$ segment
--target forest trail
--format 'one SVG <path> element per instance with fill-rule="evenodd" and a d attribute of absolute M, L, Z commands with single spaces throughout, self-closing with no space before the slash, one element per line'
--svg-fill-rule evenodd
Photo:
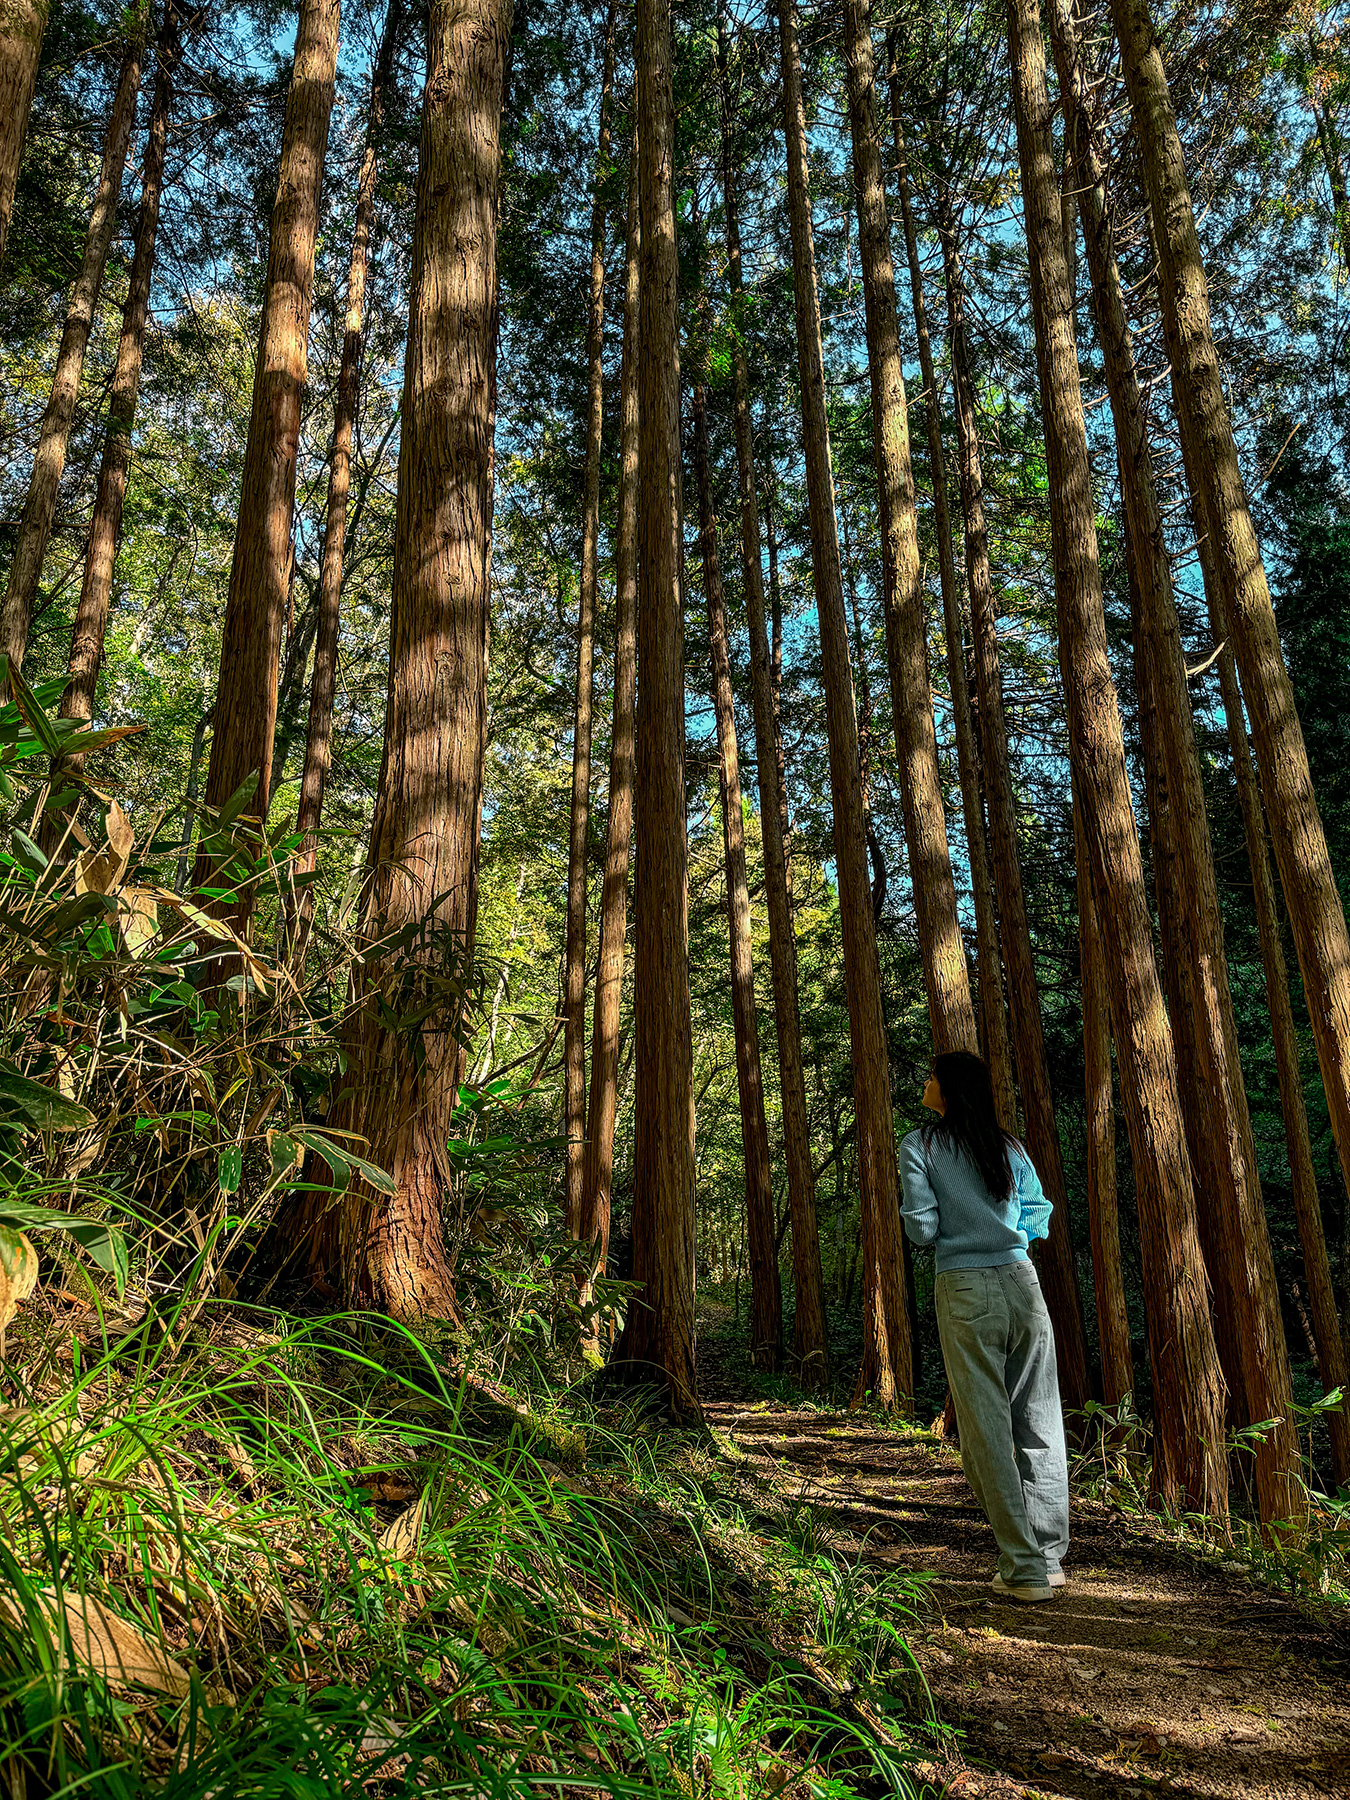
<path fill-rule="evenodd" d="M 731 1439 L 756 1477 L 822 1512 L 836 1548 L 863 1555 L 881 1568 L 931 1574 L 930 1605 L 910 1635 L 942 1724 L 961 1732 L 960 1743 L 923 1772 L 942 1793 L 957 1797 L 1173 1795 L 1191 1800 L 1264 1800 L 1350 1792 L 1350 1636 L 1312 1623 L 1288 1600 L 1230 1568 L 1200 1564 L 1150 1532 L 1147 1523 L 1091 1503 L 1075 1503 L 1067 1588 L 1048 1604 L 1021 1607 L 991 1594 L 995 1544 L 952 1450 L 923 1434 L 908 1439 L 860 1417 L 716 1400 L 705 1406 L 710 1425 Z"/>

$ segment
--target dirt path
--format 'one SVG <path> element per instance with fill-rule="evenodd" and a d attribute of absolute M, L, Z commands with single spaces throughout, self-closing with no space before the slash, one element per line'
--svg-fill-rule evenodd
<path fill-rule="evenodd" d="M 1198 1564 L 1148 1532 L 1147 1525 L 1094 1505 L 1076 1506 L 1066 1589 L 1048 1604 L 1028 1607 L 1001 1600 L 988 1588 L 996 1553 L 992 1534 L 962 1477 L 957 1455 L 924 1435 L 908 1439 L 852 1417 L 718 1401 L 707 1406 L 710 1423 L 730 1435 L 756 1475 L 822 1509 L 840 1544 L 887 1568 L 933 1572 L 932 1610 L 913 1638 L 942 1722 L 961 1731 L 960 1751 L 925 1774 L 952 1796 L 1141 1796 L 1150 1792 L 1201 1800 L 1268 1800 L 1350 1792 L 1350 1637 L 1308 1622 L 1295 1605 L 1249 1580 L 1239 1569 Z"/>

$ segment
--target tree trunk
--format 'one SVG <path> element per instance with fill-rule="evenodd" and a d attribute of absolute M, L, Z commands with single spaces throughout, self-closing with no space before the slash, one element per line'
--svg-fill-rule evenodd
<path fill-rule="evenodd" d="M 1026 1146 L 1052 1204 L 1049 1236 L 1037 1258 L 1055 1331 L 1061 1393 L 1067 1408 L 1081 1412 L 1091 1395 L 1085 1332 L 1068 1219 L 1068 1194 L 1047 1064 L 1035 961 L 1021 875 L 1016 804 L 1003 702 L 996 608 L 989 562 L 975 396 L 966 329 L 964 280 L 956 220 L 945 184 L 939 206 L 945 273 L 968 585 L 971 602 L 980 736 L 1003 958 L 1008 977 L 1012 1036 L 1024 1118 Z"/>
<path fill-rule="evenodd" d="M 389 1198 L 354 1183 L 340 1204 L 340 1253 L 345 1288 L 352 1300 L 383 1307 L 401 1320 L 455 1316 L 454 1282 L 443 1239 L 442 1197 L 450 1177 L 446 1151 L 462 1061 L 463 1012 L 474 945 L 485 742 L 497 306 L 496 248 L 500 125 L 511 18 L 510 0 L 432 0 L 416 194 L 394 550 L 391 646 L 384 763 L 372 826 L 363 931 L 367 947 L 347 1041 L 351 1083 L 339 1101 L 339 1123 L 365 1136 L 374 1162 L 393 1173 L 397 1191 Z"/>
<path fill-rule="evenodd" d="M 577 638 L 577 659 L 569 845 L 564 1022 L 565 1226 L 574 1237 L 581 1234 L 586 1125 L 585 1015 L 586 1006 L 587 861 L 593 700 L 593 642 L 597 592 L 601 448 L 603 425 L 603 333 L 606 236 L 605 186 L 610 156 L 610 96 L 613 83 L 617 4 L 610 0 L 606 25 L 591 220 L 591 264 L 586 348 L 588 376 L 585 465 L 583 484 L 583 527 Z"/>
<path fill-rule="evenodd" d="M 1120 1248 L 1112 1078 L 1110 1008 L 1106 955 L 1095 904 L 1077 780 L 1074 781 L 1074 811 L 1078 924 L 1084 1043 L 1087 1186 L 1103 1399 L 1112 1408 L 1136 1390 Z"/>
<path fill-rule="evenodd" d="M 639 144 L 635 131 L 631 151 L 626 236 L 626 281 L 621 377 L 620 475 L 615 560 L 614 714 L 610 750 L 607 829 L 591 1047 L 591 1072 L 580 1237 L 596 1247 L 596 1272 L 606 1269 L 611 1215 L 614 1140 L 618 1098 L 619 1042 L 635 768 L 637 557 L 639 478 L 639 314 L 640 304 Z M 580 1293 L 583 1308 L 592 1295 L 589 1280 Z M 593 1321 L 583 1334 L 594 1344 L 598 1336 Z"/>
<path fill-rule="evenodd" d="M 707 609 L 720 772 L 733 1008 L 751 1275 L 750 1350 L 755 1368 L 776 1372 L 782 1360 L 782 1295 L 777 1255 L 770 1153 L 762 1085 L 740 779 L 727 625 L 714 513 L 706 417 L 706 389 L 697 384 L 693 397 L 694 451 L 700 525 L 700 552 Z"/>
<path fill-rule="evenodd" d="M 1053 151 L 1038 0 L 1008 0 L 1009 44 L 1046 445 L 1062 679 L 1068 707 L 1071 760 L 1079 779 L 1083 828 L 1100 924 L 1115 952 L 1108 963 L 1122 1090 L 1135 1170 L 1156 1411 L 1154 1487 L 1165 1502 L 1221 1516 L 1227 1509 L 1227 1470 L 1223 1447 L 1223 1389 L 1210 1321 L 1188 1154 L 1181 1118 L 1172 1043 L 1156 970 L 1118 706 L 1108 658 L 1092 491 Z"/>
<path fill-rule="evenodd" d="M 1145 0 L 1111 0 L 1142 169 L 1152 213 L 1165 338 L 1171 365 L 1173 393 L 1196 494 L 1208 519 L 1217 581 L 1248 708 L 1269 827 L 1299 960 L 1334 1135 L 1343 1171 L 1350 1182 L 1350 940 L 1308 768 L 1306 751 L 1238 461 L 1210 325 L 1208 294 L 1181 150 L 1164 70 Z"/>
<path fill-rule="evenodd" d="M 81 264 L 71 294 L 18 531 L 0 618 L 0 651 L 14 668 L 22 668 L 46 550 L 56 510 L 59 488 L 81 383 L 84 360 L 108 258 L 141 79 L 144 53 L 143 24 L 138 14 L 132 20 L 106 130 L 99 180 L 90 214 Z M 0 683 L 0 705 L 9 700 L 8 679 Z"/>
<path fill-rule="evenodd" d="M 220 809 L 250 780 L 255 784 L 248 812 L 263 827 L 270 792 L 281 644 L 287 614 L 296 467 L 305 384 L 319 204 L 339 42 L 339 0 L 302 0 L 270 231 L 270 243 L 234 553 L 222 635 L 216 728 L 213 734 L 205 793 L 206 806 Z M 254 900 L 247 888 L 229 909 L 237 925 L 245 924 Z M 197 878 L 207 879 L 211 858 L 199 851 Z"/>
<path fill-rule="evenodd" d="M 3 261 L 28 120 L 38 71 L 49 7 L 48 0 L 0 0 L 0 266 Z"/>
<path fill-rule="evenodd" d="M 114 568 L 121 537 L 122 514 L 132 455 L 132 442 L 151 287 L 173 86 L 182 52 L 183 15 L 175 0 L 167 0 L 156 53 L 156 79 L 143 163 L 140 205 L 135 229 L 133 257 L 108 408 L 108 417 L 80 597 L 74 622 L 69 659 L 69 678 L 60 706 L 61 717 L 87 722 L 92 718 L 110 608 Z M 54 760 L 49 783 L 55 797 L 84 766 L 82 756 Z M 64 831 L 59 808 L 43 816 L 41 844 L 49 856 Z M 197 13 L 187 24 L 190 31 L 201 15 Z"/>
<path fill-rule="evenodd" d="M 1338 1388 L 1350 1395 L 1350 1347 L 1340 1325 L 1322 1217 L 1299 1062 L 1299 1051 L 1257 780 L 1248 741 L 1238 677 L 1231 649 L 1224 647 L 1218 660 L 1221 693 L 1251 872 L 1296 1218 L 1305 1269 L 1319 1372 L 1325 1393 Z M 1350 1421 L 1345 1404 L 1328 1418 L 1334 1479 L 1339 1486 L 1350 1485 Z M 1227 623 L 1215 578 L 1210 541 L 1202 535 L 1200 548 L 1214 641 L 1227 646 Z"/>
<path fill-rule="evenodd" d="M 636 20 L 641 220 L 640 465 L 636 810 L 640 854 L 635 899 L 635 1158 L 633 1224 L 635 1294 L 615 1354 L 641 1377 L 663 1379 L 676 1418 L 699 1418 L 694 1361 L 694 1114 L 688 958 L 687 844 L 685 799 L 678 269 L 673 186 L 675 145 L 669 0 L 638 0 Z"/>
<path fill-rule="evenodd" d="M 727 43 L 724 22 L 719 18 L 718 52 L 721 77 L 722 178 L 733 330 L 734 414 L 740 506 L 742 570 L 750 643 L 751 679 L 762 844 L 779 1066 L 784 1148 L 792 1229 L 794 1296 L 793 1370 L 801 1385 L 818 1392 L 829 1383 L 828 1343 L 798 1002 L 797 962 L 779 788 L 781 754 L 765 607 L 751 419 L 733 121 L 728 84 Z"/>
<path fill-rule="evenodd" d="M 782 596 L 779 576 L 777 539 L 775 527 L 776 475 L 771 460 L 766 471 L 765 508 L 765 531 L 769 578 L 769 600 L 771 620 L 770 664 L 775 748 L 775 785 L 778 799 L 780 836 L 783 840 L 785 879 L 790 911 L 792 902 L 791 841 L 791 822 L 787 787 L 785 754 L 781 726 L 781 695 L 783 648 Z"/>
<path fill-rule="evenodd" d="M 875 102 L 869 0 L 844 0 L 843 12 L 848 97 L 873 414 L 882 550 L 887 655 L 906 840 L 935 1051 L 975 1048 L 977 1038 L 948 847 L 930 687 L 905 388 Z"/>
<path fill-rule="evenodd" d="M 949 684 L 952 698 L 960 786 L 976 919 L 979 1011 L 983 1054 L 991 1070 L 998 1112 L 1007 1129 L 1016 1129 L 1016 1101 L 1003 992 L 998 929 L 980 789 L 980 771 L 965 659 L 963 614 L 956 576 L 947 493 L 940 406 L 928 324 L 899 107 L 899 76 L 893 65 L 890 92 L 898 189 L 907 253 L 921 373 L 927 400 L 925 409 L 943 611 Z"/>
<path fill-rule="evenodd" d="M 390 0 L 371 76 L 364 154 L 357 185 L 356 206 L 348 280 L 344 338 L 336 398 L 317 609 L 317 617 L 304 762 L 296 825 L 303 840 L 294 864 L 297 876 L 311 875 L 317 866 L 319 829 L 332 753 L 332 736 L 353 431 L 360 400 L 360 376 L 364 339 L 365 294 L 379 162 L 379 140 L 386 92 L 404 18 L 404 0 Z M 287 927 L 293 955 L 302 959 L 314 911 L 314 887 L 310 883 L 292 893 Z"/>
<path fill-rule="evenodd" d="M 1292 1519 L 1298 1509 L 1300 1458 L 1283 1326 L 1239 1055 L 1210 837 L 1167 551 L 1104 188 L 1081 90 L 1071 0 L 1051 0 L 1051 24 L 1118 453 L 1133 596 L 1137 602 L 1136 669 L 1166 973 L 1174 1032 L 1186 1030 L 1194 1057 L 1192 1080 L 1180 1083 L 1183 1105 L 1190 1099 L 1193 1167 L 1207 1177 L 1197 1196 L 1216 1297 L 1231 1323 L 1236 1366 L 1225 1370 L 1239 1399 L 1239 1424 L 1277 1420 L 1255 1455 L 1261 1521 Z M 1178 1034 L 1178 1061 L 1187 1055 Z"/>
<path fill-rule="evenodd" d="M 1347 191 L 1338 135 L 1328 106 L 1318 103 L 1315 93 L 1309 93 L 1308 99 L 1313 115 L 1320 148 L 1333 200 L 1334 211 L 1341 236 L 1341 255 L 1343 260 L 1350 258 L 1350 195 Z"/>
<path fill-rule="evenodd" d="M 864 1348 L 854 1397 L 889 1407 L 909 1403 L 912 1393 L 912 1367 L 901 1256 L 897 1169 L 887 1048 L 866 857 L 859 764 L 829 442 L 801 79 L 793 0 L 779 0 L 783 92 L 798 355 L 812 555 L 824 679 L 836 869 L 850 1025 L 864 1246 Z"/>

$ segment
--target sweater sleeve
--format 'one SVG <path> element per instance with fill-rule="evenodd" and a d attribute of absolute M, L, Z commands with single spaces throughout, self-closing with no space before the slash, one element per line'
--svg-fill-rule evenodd
<path fill-rule="evenodd" d="M 1052 1204 L 1045 1195 L 1037 1172 L 1028 1155 L 1019 1148 L 1011 1153 L 1011 1160 L 1018 1207 L 1018 1228 L 1024 1232 L 1029 1242 L 1048 1237 Z"/>
<path fill-rule="evenodd" d="M 901 1211 L 907 1235 L 914 1244 L 925 1245 L 935 1242 L 939 1234 L 939 1207 L 929 1177 L 921 1132 L 915 1131 L 902 1140 L 899 1150 L 899 1169 L 903 1198 Z"/>

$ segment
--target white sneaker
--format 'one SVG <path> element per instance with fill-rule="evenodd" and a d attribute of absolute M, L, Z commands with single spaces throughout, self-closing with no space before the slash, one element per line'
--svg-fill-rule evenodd
<path fill-rule="evenodd" d="M 1048 1586 L 1053 1589 L 1063 1588 L 1067 1586 L 1067 1578 L 1062 1569 L 1056 1569 L 1048 1574 Z M 996 1573 L 994 1581 L 1001 1579 Z"/>
<path fill-rule="evenodd" d="M 996 1573 L 990 1584 L 994 1591 L 1020 1603 L 1032 1603 L 1048 1601 L 1053 1597 L 1053 1585 L 1028 1585 L 1006 1583 L 1001 1575 Z"/>

